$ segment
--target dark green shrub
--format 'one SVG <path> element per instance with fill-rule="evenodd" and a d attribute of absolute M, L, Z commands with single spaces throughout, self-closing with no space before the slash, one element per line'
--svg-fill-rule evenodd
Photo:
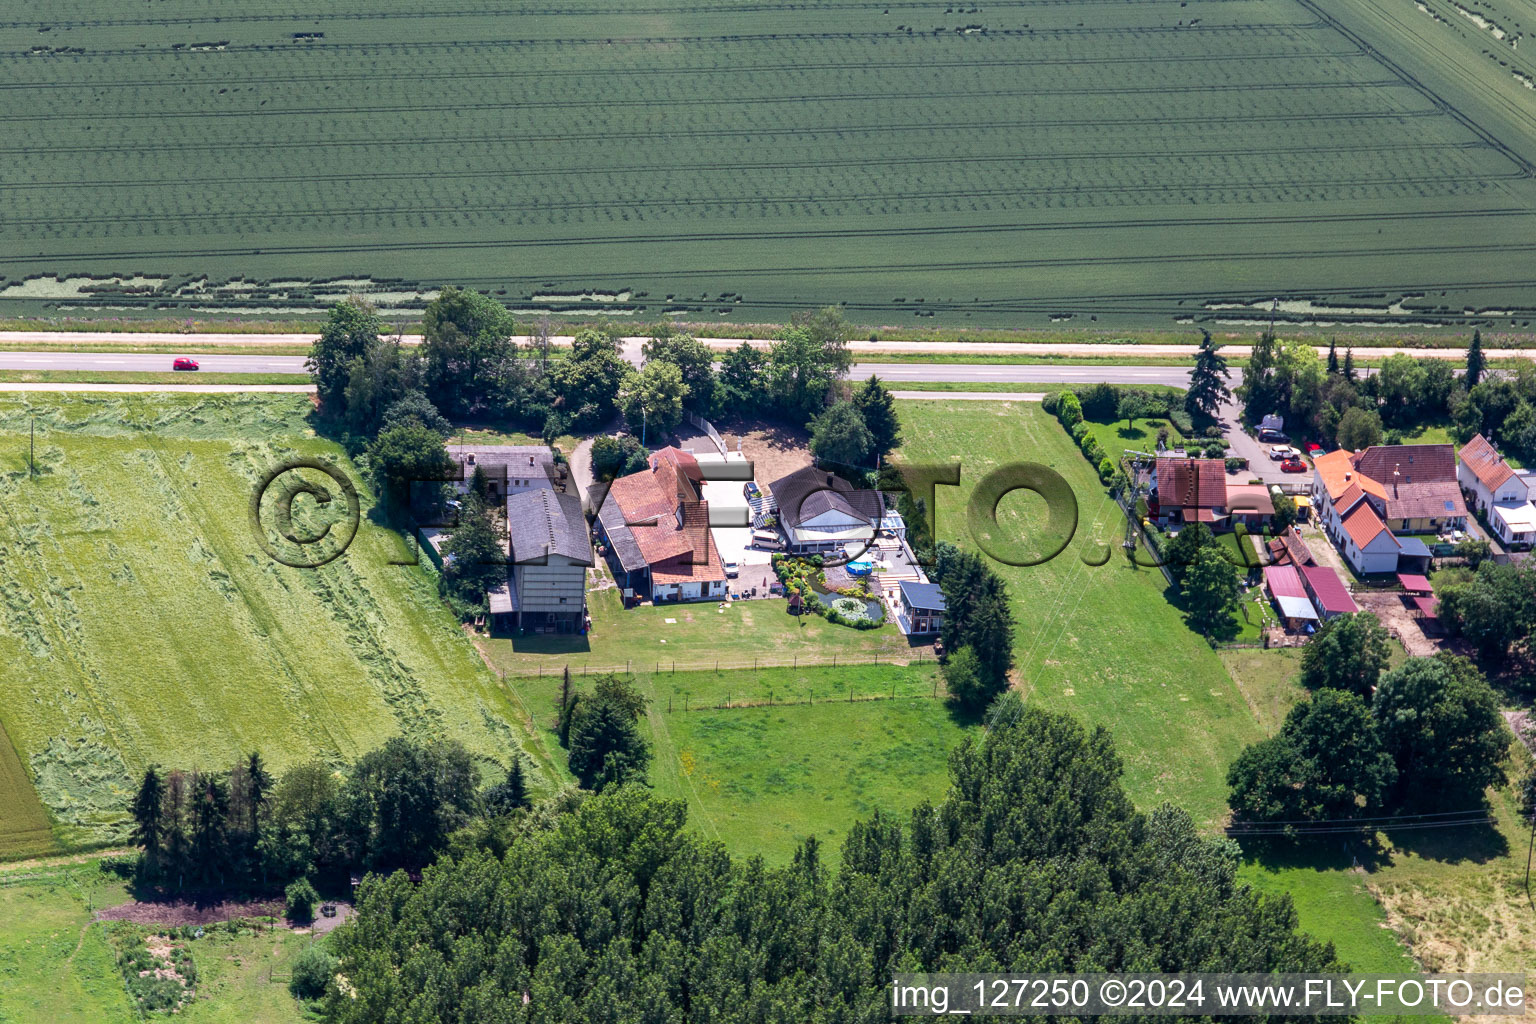
<path fill-rule="evenodd" d="M 337 971 L 337 961 L 320 945 L 311 944 L 305 947 L 295 959 L 288 985 L 290 992 L 299 999 L 312 1000 L 322 997 Z"/>
<path fill-rule="evenodd" d="M 288 885 L 285 891 L 286 905 L 286 915 L 288 919 L 300 923 L 307 923 L 313 920 L 314 908 L 319 899 L 318 894 L 307 878 L 301 878 Z"/>

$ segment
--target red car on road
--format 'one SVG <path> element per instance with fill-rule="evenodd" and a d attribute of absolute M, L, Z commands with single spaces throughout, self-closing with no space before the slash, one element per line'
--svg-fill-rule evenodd
<path fill-rule="evenodd" d="M 1306 464 L 1301 460 L 1292 458 L 1282 462 L 1280 468 L 1283 472 L 1294 473 L 1306 472 L 1307 468 Z"/>
<path fill-rule="evenodd" d="M 178 371 L 197 371 L 200 367 L 196 360 L 186 357 L 177 357 L 173 363 L 173 370 Z"/>

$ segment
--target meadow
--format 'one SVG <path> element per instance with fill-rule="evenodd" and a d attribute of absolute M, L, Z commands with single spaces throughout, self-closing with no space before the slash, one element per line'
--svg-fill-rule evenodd
<path fill-rule="evenodd" d="M 1059 556 L 1028 567 L 996 566 L 1007 582 L 1016 620 L 1015 658 L 1019 684 L 1032 702 L 1111 729 L 1126 767 L 1126 786 L 1140 807 L 1152 807 L 1168 799 L 1185 807 L 1200 821 L 1213 826 L 1225 815 L 1224 769 L 1240 748 L 1263 734 L 1216 653 L 1185 625 L 1179 612 L 1165 599 L 1166 582 L 1160 570 L 1130 566 L 1122 549 L 1125 518 L 1058 422 L 1034 403 L 899 403 L 904 441 L 901 456 L 915 463 L 959 463 L 960 487 L 938 487 L 938 536 L 967 544 L 1007 545 L 1013 538 L 1042 537 L 1050 529 L 1043 500 L 1024 490 L 1004 496 L 997 508 L 997 525 L 970 526 L 966 506 L 977 483 L 1004 464 L 1027 460 L 1050 467 L 1069 483 L 1077 503 L 1075 535 Z"/>
<path fill-rule="evenodd" d="M 1006 1 L 979 8 L 829 1 L 724 6 L 699 0 L 658 0 L 637 7 L 578 0 L 528 11 L 476 0 L 442 9 L 371 0 L 306 12 L 269 0 L 224 9 L 178 0 L 130 11 L 106 0 L 80 1 L 0 22 L 7 75 L 0 185 L 8 212 L 0 233 L 0 315 L 305 318 L 355 288 L 408 317 L 441 282 L 483 287 L 521 312 L 761 323 L 810 305 L 843 301 L 855 321 L 923 326 L 1168 326 L 1180 319 L 1257 323 L 1276 294 L 1297 300 L 1299 320 L 1528 323 L 1536 126 L 1528 101 L 1536 64 L 1517 44 L 1524 0 L 1495 0 L 1509 31 L 1497 37 L 1443 0 L 1389 6 L 1377 0 L 1110 0 L 1089 5 Z"/>
<path fill-rule="evenodd" d="M 0 397 L 0 684 L 0 721 L 65 842 L 109 841 L 120 834 L 125 801 L 145 765 L 224 767 L 239 753 L 260 750 L 276 772 L 311 758 L 346 761 L 396 735 L 458 738 L 477 754 L 492 778 L 523 743 L 508 698 L 437 596 L 435 581 L 422 567 L 396 563 L 408 554 L 395 533 L 377 522 L 364 489 L 355 538 L 344 554 L 318 569 L 291 567 L 267 556 L 249 521 L 251 494 L 268 468 L 300 456 L 329 460 L 357 481 L 362 477 L 338 446 L 312 434 L 306 396 L 158 396 Z M 0 758 L 0 795 L 13 789 L 14 761 Z M 27 471 L 29 428 L 36 422 L 36 475 Z M 307 522 L 303 497 L 295 500 L 295 529 Z"/>
<path fill-rule="evenodd" d="M 142 1019 L 128 994 L 104 925 L 94 920 L 94 912 L 130 901 L 131 887 L 94 857 L 71 861 L 56 860 L 11 866 L 0 872 L 0 993 L 0 1022 L 63 1024 L 124 1024 Z M 293 959 L 312 937 L 289 929 L 212 927 L 199 939 L 184 943 L 192 955 L 198 980 L 195 996 L 175 1018 L 203 1024 L 298 1024 L 307 1017 L 286 986 Z"/>

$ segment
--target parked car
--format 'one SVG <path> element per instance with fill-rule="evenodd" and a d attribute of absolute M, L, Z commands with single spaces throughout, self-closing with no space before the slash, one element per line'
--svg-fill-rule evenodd
<path fill-rule="evenodd" d="M 737 578 L 739 575 L 740 568 L 738 563 L 734 561 L 723 561 L 723 568 L 727 578 Z"/>
<path fill-rule="evenodd" d="M 1283 472 L 1292 473 L 1299 473 L 1308 471 L 1306 463 L 1299 459 L 1292 458 L 1282 462 L 1280 468 Z"/>
<path fill-rule="evenodd" d="M 759 497 L 761 493 L 760 489 L 754 481 L 749 481 L 744 484 L 744 495 L 749 501 Z"/>
<path fill-rule="evenodd" d="M 1269 452 L 1270 459 L 1276 461 L 1283 461 L 1289 459 L 1298 459 L 1302 456 L 1298 450 L 1290 446 L 1280 445 L 1271 448 Z"/>
<path fill-rule="evenodd" d="M 1258 437 L 1261 442 L 1268 443 L 1285 443 L 1290 441 L 1289 436 L 1278 430 L 1267 429 L 1263 429 L 1259 431 Z"/>
<path fill-rule="evenodd" d="M 173 362 L 173 370 L 178 371 L 197 371 L 200 367 L 196 360 L 186 357 L 176 357 Z"/>
<path fill-rule="evenodd" d="M 782 547 L 782 543 L 776 530 L 759 529 L 752 532 L 752 545 L 757 548 L 765 550 L 776 550 Z"/>
<path fill-rule="evenodd" d="M 1323 453 L 1324 449 L 1321 445 L 1315 442 L 1310 442 L 1305 445 L 1307 455 L 1313 457 Z"/>

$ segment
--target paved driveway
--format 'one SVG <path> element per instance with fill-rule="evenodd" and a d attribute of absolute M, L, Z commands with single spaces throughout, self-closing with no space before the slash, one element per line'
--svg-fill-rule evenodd
<path fill-rule="evenodd" d="M 1248 459 L 1250 476 L 1242 479 L 1256 478 L 1267 484 L 1291 484 L 1310 488 L 1313 477 L 1310 465 L 1305 473 L 1285 473 L 1280 468 L 1280 463 L 1269 459 L 1269 450 L 1273 445 L 1259 443 L 1256 437 L 1244 430 L 1241 421 L 1241 407 L 1233 401 L 1223 405 L 1218 411 L 1218 417 L 1224 429 L 1231 453 L 1237 457 Z"/>

